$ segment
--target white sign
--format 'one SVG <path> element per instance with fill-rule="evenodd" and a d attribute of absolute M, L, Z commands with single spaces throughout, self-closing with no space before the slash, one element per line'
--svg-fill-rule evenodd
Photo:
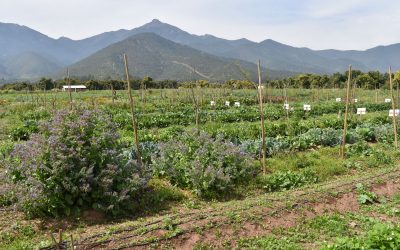
<path fill-rule="evenodd" d="M 257 89 L 264 89 L 264 86 L 262 85 L 257 87 L 259 88 Z"/>
<path fill-rule="evenodd" d="M 230 106 L 230 102 L 228 101 L 226 101 L 225 104 L 225 106 Z"/>
<path fill-rule="evenodd" d="M 390 109 L 389 112 L 389 117 L 393 117 L 393 109 Z M 399 109 L 395 109 L 395 116 L 398 116 L 400 111 Z"/>
<path fill-rule="evenodd" d="M 289 104 L 287 103 L 285 103 L 283 107 L 284 107 L 285 110 L 289 110 Z"/>
<path fill-rule="evenodd" d="M 341 102 L 341 98 L 336 98 L 336 102 Z"/>
<path fill-rule="evenodd" d="M 366 108 L 357 108 L 357 114 L 360 115 L 365 115 L 366 113 Z"/>
<path fill-rule="evenodd" d="M 354 99 L 354 102 L 357 103 L 358 101 L 358 99 Z"/>
<path fill-rule="evenodd" d="M 305 104 L 303 106 L 304 111 L 311 111 L 311 105 Z"/>
<path fill-rule="evenodd" d="M 216 102 L 215 104 L 215 101 L 211 101 L 210 104 L 211 106 L 215 106 Z"/>
<path fill-rule="evenodd" d="M 234 105 L 236 107 L 240 107 L 240 102 L 235 102 Z"/>
<path fill-rule="evenodd" d="M 385 103 L 390 103 L 391 101 L 391 99 L 390 98 L 386 98 L 385 101 Z"/>

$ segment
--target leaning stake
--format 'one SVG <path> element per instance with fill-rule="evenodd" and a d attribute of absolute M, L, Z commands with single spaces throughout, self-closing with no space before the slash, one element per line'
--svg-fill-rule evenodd
<path fill-rule="evenodd" d="M 261 126 L 262 146 L 262 161 L 263 173 L 265 176 L 266 172 L 266 150 L 265 133 L 264 120 L 263 101 L 263 92 L 261 82 L 261 76 L 260 63 L 260 59 L 258 62 L 258 82 L 259 82 L 258 86 L 259 98 L 260 114 Z"/>
<path fill-rule="evenodd" d="M 346 141 L 347 125 L 348 107 L 350 91 L 350 87 L 352 70 L 352 66 L 350 64 L 349 68 L 347 85 L 346 102 L 345 114 L 344 119 L 344 127 L 343 132 L 342 143 L 340 153 L 341 158 L 343 159 L 345 155 L 345 145 Z"/>
<path fill-rule="evenodd" d="M 142 166 L 141 150 L 140 149 L 138 135 L 138 131 L 136 119 L 134 109 L 134 101 L 132 96 L 130 79 L 129 77 L 128 64 L 127 55 L 123 53 L 125 68 L 126 76 L 128 88 L 128 97 L 129 95 L 131 114 L 132 122 L 134 130 L 135 144 L 136 144 L 137 154 L 138 163 Z"/>
<path fill-rule="evenodd" d="M 399 147 L 398 146 L 397 133 L 397 127 L 395 103 L 394 98 L 393 87 L 392 78 L 391 67 L 389 67 L 389 81 L 390 85 L 391 99 L 393 114 L 392 119 L 393 123 L 394 135 L 394 140 L 395 148 Z"/>

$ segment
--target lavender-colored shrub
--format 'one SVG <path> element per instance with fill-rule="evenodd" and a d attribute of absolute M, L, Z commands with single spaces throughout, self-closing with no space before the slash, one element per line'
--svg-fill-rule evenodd
<path fill-rule="evenodd" d="M 237 146 L 221 137 L 213 138 L 205 132 L 204 132 L 195 129 L 184 133 L 175 140 L 159 144 L 159 152 L 152 156 L 152 164 L 153 170 L 156 176 L 167 178 L 173 184 L 183 188 L 191 189 L 199 196 L 209 198 L 216 197 L 232 189 L 234 185 L 246 180 L 254 174 L 253 160 L 249 155 L 241 151 Z"/>
<path fill-rule="evenodd" d="M 145 168 L 138 165 L 136 161 L 130 160 L 122 154 L 123 146 L 120 142 L 116 125 L 111 121 L 110 117 L 99 111 L 82 110 L 70 111 L 62 110 L 55 114 L 50 122 L 41 123 L 39 133 L 32 134 L 30 140 L 15 146 L 9 162 L 7 172 L 12 181 L 17 197 L 19 207 L 29 215 L 34 216 L 50 215 L 57 216 L 62 215 L 79 214 L 82 210 L 95 209 L 114 215 L 118 215 L 132 208 L 138 195 L 146 185 L 149 178 L 148 172 Z"/>

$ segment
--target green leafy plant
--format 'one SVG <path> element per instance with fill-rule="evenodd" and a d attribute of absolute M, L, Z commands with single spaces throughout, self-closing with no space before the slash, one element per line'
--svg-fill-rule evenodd
<path fill-rule="evenodd" d="M 339 250 L 371 249 L 380 249 L 385 250 L 400 249 L 400 228 L 398 225 L 384 224 L 378 223 L 380 224 L 375 224 L 371 230 L 367 232 L 366 236 L 352 238 L 346 237 L 337 239 L 335 244 L 324 246 L 322 249 L 327 250 Z"/>
<path fill-rule="evenodd" d="M 298 172 L 289 171 L 285 172 L 277 172 L 271 175 L 261 178 L 261 182 L 265 190 L 270 192 L 274 191 L 287 190 L 318 182 L 318 178 L 315 172 L 306 169 Z"/>
<path fill-rule="evenodd" d="M 378 197 L 375 193 L 368 191 L 365 186 L 361 183 L 358 183 L 356 186 L 358 194 L 359 194 L 358 198 L 358 202 L 363 205 L 366 205 L 375 203 L 379 202 Z"/>

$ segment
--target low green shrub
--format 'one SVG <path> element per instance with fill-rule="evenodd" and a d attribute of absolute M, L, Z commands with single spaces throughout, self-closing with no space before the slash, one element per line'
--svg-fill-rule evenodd
<path fill-rule="evenodd" d="M 261 183 L 266 191 L 271 192 L 276 191 L 287 190 L 318 182 L 318 178 L 315 172 L 310 170 L 306 169 L 298 172 L 289 171 L 285 172 L 277 172 L 267 176 L 261 178 Z"/>
<path fill-rule="evenodd" d="M 161 177 L 168 179 L 172 184 L 183 188 L 192 190 L 196 195 L 206 198 L 214 198 L 233 189 L 235 185 L 247 180 L 254 174 L 254 170 L 251 157 L 247 154 L 242 152 L 239 147 L 221 137 L 213 138 L 205 132 L 195 129 L 185 132 L 173 141 L 159 144 L 159 152 L 152 157 L 152 165 L 155 175 Z"/>
<path fill-rule="evenodd" d="M 358 236 L 353 238 L 347 237 L 337 239 L 335 244 L 324 246 L 322 249 L 327 250 L 338 250 L 373 249 L 380 249 L 385 250 L 400 249 L 400 225 L 382 224 L 376 224 L 366 235 L 362 237 Z"/>
<path fill-rule="evenodd" d="M 19 126 L 12 129 L 10 134 L 10 138 L 15 141 L 26 140 L 28 140 L 31 134 L 34 133 L 38 132 L 38 125 L 36 121 L 34 120 L 25 120 L 22 126 Z"/>
<path fill-rule="evenodd" d="M 370 191 L 368 191 L 364 185 L 362 183 L 358 183 L 356 186 L 358 194 L 359 194 L 358 198 L 358 202 L 363 205 L 372 204 L 378 202 L 378 196 L 374 193 Z"/>

